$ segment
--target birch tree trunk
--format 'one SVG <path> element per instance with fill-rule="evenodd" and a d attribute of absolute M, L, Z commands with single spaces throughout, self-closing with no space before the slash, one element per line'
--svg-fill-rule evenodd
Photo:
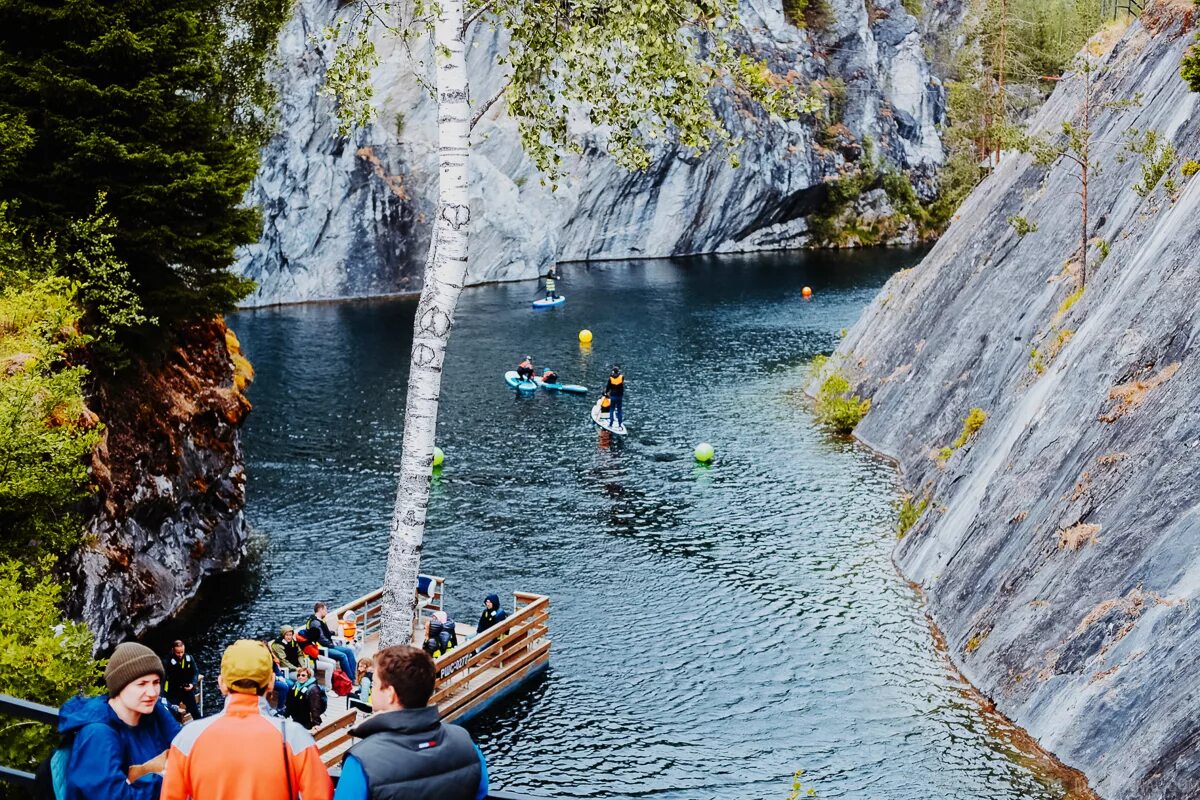
<path fill-rule="evenodd" d="M 431 470 L 444 357 L 459 296 L 465 279 L 470 218 L 467 163 L 469 148 L 470 117 L 463 26 L 464 0 L 439 0 L 440 8 L 434 31 L 433 56 L 435 60 L 439 146 L 439 193 L 434 229 L 414 326 L 399 481 L 392 519 L 383 594 L 381 647 L 410 643 L 414 632 L 417 581 L 430 493 Z"/>

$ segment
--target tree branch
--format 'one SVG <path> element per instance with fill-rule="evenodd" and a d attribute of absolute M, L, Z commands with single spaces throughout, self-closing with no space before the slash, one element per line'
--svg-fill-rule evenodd
<path fill-rule="evenodd" d="M 473 115 L 469 125 L 472 132 L 476 126 L 489 109 L 501 98 L 508 87 L 510 81 L 505 81 L 504 83 L 496 93 L 479 106 Z"/>
<path fill-rule="evenodd" d="M 474 11 L 464 19 L 462 26 L 461 33 L 465 37 L 468 29 L 472 24 L 491 9 L 494 4 L 494 0 L 486 0 Z"/>

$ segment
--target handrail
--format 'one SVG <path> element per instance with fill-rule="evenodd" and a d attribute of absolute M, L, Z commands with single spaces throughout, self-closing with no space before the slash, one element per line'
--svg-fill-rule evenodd
<path fill-rule="evenodd" d="M 0 716 L 9 716 L 57 726 L 59 713 L 56 708 L 6 695 L 0 693 Z M 0 785 L 5 783 L 19 786 L 32 787 L 36 776 L 29 772 L 5 766 L 0 766 Z M 486 800 L 539 800 L 535 797 L 500 790 L 489 790 Z"/>

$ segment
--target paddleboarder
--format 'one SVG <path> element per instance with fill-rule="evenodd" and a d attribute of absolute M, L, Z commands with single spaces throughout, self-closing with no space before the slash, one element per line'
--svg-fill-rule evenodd
<path fill-rule="evenodd" d="M 614 365 L 604 391 L 604 396 L 611 400 L 608 406 L 609 418 L 609 425 L 613 426 L 614 416 L 618 426 L 623 425 L 622 405 L 625 388 L 624 377 L 618 365 Z"/>

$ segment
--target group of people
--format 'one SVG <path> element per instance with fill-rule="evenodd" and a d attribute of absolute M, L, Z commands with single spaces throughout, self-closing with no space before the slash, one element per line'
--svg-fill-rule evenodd
<path fill-rule="evenodd" d="M 528 381 L 533 381 L 535 376 L 536 370 L 531 356 L 527 354 L 517 366 L 516 372 L 521 380 Z M 543 382 L 549 384 L 556 384 L 560 381 L 557 373 L 551 369 L 547 368 L 540 377 Z"/>
<path fill-rule="evenodd" d="M 359 628 L 352 611 L 337 620 L 337 633 L 329 626 L 327 606 L 318 602 L 301 630 L 285 624 L 273 641 L 238 640 L 224 651 L 217 685 L 225 701 L 222 712 L 202 719 L 195 695 L 202 679 L 198 663 L 179 640 L 162 660 L 146 646 L 131 641 L 117 646 L 105 669 L 106 696 L 72 698 L 61 708 L 59 729 L 64 744 L 46 764 L 39 778 L 54 789 L 43 796 L 48 800 L 276 800 L 286 791 L 288 800 L 372 800 L 402 796 L 436 796 L 444 800 L 483 800 L 487 794 L 487 767 L 483 756 L 462 727 L 441 724 L 436 706 L 427 705 L 434 688 L 434 659 L 459 645 L 454 620 L 438 610 L 427 623 L 424 649 L 406 646 L 385 648 L 371 658 L 358 656 Z M 358 707 L 374 713 L 350 732 L 358 740 L 344 760 L 336 792 L 311 735 L 327 708 L 327 694 L 317 682 L 317 670 L 327 671 L 327 684 L 337 691 L 346 673 L 357 676 L 351 691 Z M 477 635 L 508 618 L 495 593 L 485 597 Z"/>
<path fill-rule="evenodd" d="M 434 663 L 424 651 L 408 646 L 390 647 L 376 653 L 371 708 L 374 713 L 351 732 L 359 740 L 345 758 L 336 792 L 310 732 L 270 713 L 266 699 L 276 677 L 271 650 L 261 641 L 239 640 L 223 652 L 218 688 L 225 699 L 222 712 L 181 726 L 162 699 L 167 676 L 162 662 L 151 649 L 132 641 L 118 645 L 105 670 L 106 696 L 72 698 L 61 709 L 59 730 L 67 744 L 48 762 L 52 793 L 44 796 L 67 800 L 211 800 L 375 800 L 402 796 L 442 798 L 446 800 L 483 800 L 488 792 L 487 762 L 464 728 L 441 723 L 436 706 L 427 705 L 434 686 Z"/>

